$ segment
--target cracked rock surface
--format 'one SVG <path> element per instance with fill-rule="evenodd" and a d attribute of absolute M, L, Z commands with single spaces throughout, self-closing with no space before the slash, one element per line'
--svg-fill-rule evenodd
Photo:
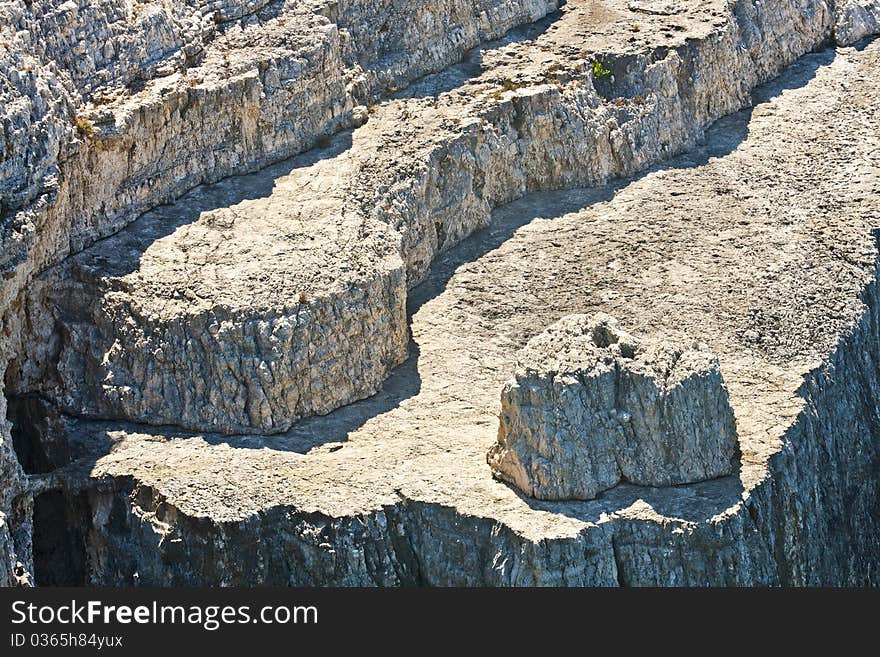
<path fill-rule="evenodd" d="M 303 420 L 284 435 L 225 437 L 110 423 L 80 422 L 73 435 L 99 453 L 47 477 L 40 485 L 87 491 L 90 516 L 88 582 L 106 584 L 149 583 L 658 585 L 709 584 L 865 584 L 878 582 L 877 401 L 880 397 L 880 294 L 876 285 L 880 123 L 875 103 L 880 43 L 806 56 L 756 95 L 756 105 L 712 126 L 705 145 L 633 179 L 597 188 L 535 194 L 495 211 L 490 227 L 439 257 L 425 282 L 409 295 L 413 353 L 376 396 L 323 417 Z M 611 314 L 634 334 L 704 342 L 718 358 L 737 423 L 742 461 L 734 475 L 682 486 L 658 488 L 620 484 L 590 501 L 536 501 L 493 479 L 484 455 L 497 438 L 500 387 L 514 369 L 516 352 L 560 318 L 578 312 Z"/>
<path fill-rule="evenodd" d="M 639 340 L 622 331 L 616 319 L 601 313 L 592 316 L 568 315 L 529 342 L 518 356 L 516 376 L 502 387 L 498 443 L 490 449 L 488 460 L 498 478 L 511 482 L 530 497 L 548 500 L 589 500 L 622 481 L 645 486 L 665 486 L 691 483 L 733 474 L 737 441 L 735 421 L 716 357 L 702 345 Z"/>
<path fill-rule="evenodd" d="M 556 10 L 556 2 L 543 0 L 435 0 L 431 2 L 338 0 L 214 0 L 146 2 L 107 0 L 0 0 L 0 319 L 0 366 L 5 396 L 32 393 L 46 358 L 55 358 L 57 339 L 39 316 L 46 308 L 27 304 L 34 276 L 131 222 L 143 211 L 176 199 L 199 184 L 254 170 L 307 150 L 338 131 L 361 123 L 365 106 L 419 77 L 459 61 L 467 50 Z M 32 494 L 12 449 L 9 425 L 0 423 L 0 584 L 18 581 L 33 569 L 31 538 Z M 243 388 L 252 396 L 236 418 L 258 428 L 290 421 L 276 418 L 279 397 L 296 409 L 322 410 L 320 394 L 306 403 L 295 402 L 302 390 L 285 390 L 259 397 L 263 380 L 299 374 L 301 365 L 287 363 L 273 371 L 267 366 Z M 249 334 L 262 355 L 304 338 L 288 338 L 289 303 Z M 375 363 L 361 375 L 333 383 L 362 395 L 365 381 L 378 376 Z M 369 307 L 360 316 L 365 324 L 384 321 Z M 325 322 L 334 310 L 323 303 L 313 309 Z M 110 388 L 126 398 L 134 397 L 110 381 Z M 374 280 L 361 295 L 388 283 Z M 358 333 L 353 329 L 341 332 L 346 339 Z M 389 349 L 398 349 L 390 330 Z M 388 368 L 399 354 L 389 352 Z M 227 394 L 229 384 L 213 390 Z M 238 372 L 229 367 L 225 381 Z M 397 312 L 392 302 L 384 314 Z M 299 352 L 299 361 L 312 356 Z"/>
<path fill-rule="evenodd" d="M 30 318 L 47 351 L 29 358 L 38 381 L 31 384 L 72 414 L 230 433 L 279 433 L 303 417 L 324 413 L 373 394 L 406 355 L 405 290 L 421 282 L 435 256 L 489 223 L 492 209 L 534 190 L 603 183 L 611 177 L 631 174 L 696 142 L 711 121 L 748 103 L 750 88 L 829 36 L 833 18 L 823 4 L 780 2 L 774 12 L 734 11 L 722 1 L 684 8 L 671 14 L 635 14 L 621 1 L 571 3 L 563 13 L 471 52 L 463 63 L 424 79 L 360 116 L 367 124 L 300 158 L 247 176 L 228 179 L 145 215 L 129 227 L 45 274 L 31 292 Z M 599 57 L 615 72 L 609 79 L 595 79 L 590 63 Z M 631 26 L 638 15 L 638 37 Z"/>
<path fill-rule="evenodd" d="M 672 1 L 572 0 L 551 16 L 558 3 L 533 0 L 112 2 L 101 0 L 0 0 L 0 367 L 0 583 L 165 584 L 610 584 L 878 584 L 878 402 L 880 395 L 876 228 L 878 186 L 877 45 L 870 43 L 803 56 L 877 31 L 874 0 Z M 500 390 L 523 346 L 565 315 L 611 313 L 635 335 L 703 343 L 718 359 L 738 427 L 740 467 L 728 476 L 669 488 L 619 483 L 588 501 L 532 500 L 494 478 L 484 456 L 497 439 Z"/>

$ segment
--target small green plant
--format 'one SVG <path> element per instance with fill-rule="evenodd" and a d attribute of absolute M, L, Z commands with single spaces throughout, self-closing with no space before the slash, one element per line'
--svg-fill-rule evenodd
<path fill-rule="evenodd" d="M 95 133 L 94 124 L 87 118 L 78 115 L 75 119 L 75 125 L 80 134 L 89 137 L 93 137 Z"/>
<path fill-rule="evenodd" d="M 592 61 L 591 65 L 593 76 L 598 79 L 602 79 L 608 77 L 612 75 L 612 71 L 606 67 L 604 63 L 597 59 Z"/>

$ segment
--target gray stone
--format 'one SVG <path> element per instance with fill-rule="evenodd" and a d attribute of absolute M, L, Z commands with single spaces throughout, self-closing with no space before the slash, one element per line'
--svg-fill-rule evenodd
<path fill-rule="evenodd" d="M 708 130 L 706 144 L 642 175 L 604 187 L 533 194 L 495 211 L 491 227 L 438 258 L 424 285 L 410 291 L 412 336 L 419 349 L 374 398 L 297 424 L 284 435 L 223 437 L 113 422 L 80 421 L 72 434 L 93 445 L 113 444 L 79 466 L 50 479 L 71 497 L 87 495 L 89 583 L 123 586 L 135 581 L 157 585 L 505 585 L 608 586 L 876 585 L 880 582 L 877 406 L 880 395 L 880 300 L 876 223 L 879 212 L 876 83 L 880 64 L 880 42 L 861 49 L 807 55 L 772 83 L 755 91 L 755 107 L 718 122 Z M 721 360 L 743 452 L 736 475 L 668 488 L 621 484 L 590 501 L 536 501 L 493 479 L 484 454 L 497 438 L 500 388 L 511 373 L 516 351 L 564 315 L 601 308 L 638 334 L 704 341 Z"/>
<path fill-rule="evenodd" d="M 747 103 L 750 87 L 825 39 L 832 23 L 819 4 L 755 14 L 746 8 L 718 27 L 709 23 L 714 4 L 679 16 L 650 15 L 639 45 L 626 29 L 629 13 L 621 0 L 613 1 L 619 12 L 597 21 L 587 5 L 573 5 L 542 35 L 519 31 L 470 55 L 480 66 L 468 62 L 424 79 L 367 111 L 368 123 L 304 156 L 245 177 L 227 179 L 141 217 L 134 224 L 42 276 L 31 289 L 29 303 L 35 343 L 55 348 L 29 352 L 30 385 L 75 414 L 230 433 L 278 433 L 304 417 L 323 413 L 374 394 L 406 352 L 405 292 L 423 280 L 435 256 L 489 223 L 492 208 L 535 190 L 600 184 L 613 177 L 629 175 L 699 140 L 712 120 Z M 601 49 L 623 62 L 610 89 L 593 77 L 590 52 Z M 672 39 L 677 46 L 656 62 L 643 53 Z M 668 23 L 683 21 L 686 29 L 669 38 Z M 302 293 L 314 303 L 299 303 Z"/>
<path fill-rule="evenodd" d="M 871 31 L 871 5 L 805 0 L 711 0 L 703 3 L 570 0 L 553 18 L 504 34 L 556 8 L 543 1 L 162 2 L 0 0 L 0 358 L 4 395 L 38 393 L 76 415 L 70 465 L 26 477 L 15 457 L 7 421 L 0 428 L 0 584 L 31 580 L 34 495 L 42 518 L 63 516 L 78 576 L 94 584 L 877 584 L 877 325 L 876 255 L 870 220 L 876 216 L 876 50 L 807 56 L 768 91 L 751 92 L 809 51 Z M 647 488 L 623 483 L 590 502 L 543 502 L 526 498 L 493 479 L 484 455 L 496 437 L 499 390 L 518 348 L 562 315 L 604 309 L 645 334 L 698 337 L 721 357 L 744 452 L 739 475 L 673 487 Z M 534 191 L 600 184 L 637 173 L 701 143 L 713 121 L 753 104 L 709 131 L 707 146 L 627 184 L 516 200 Z M 316 146 L 314 162 L 295 171 L 263 167 Z M 409 323 L 417 350 L 401 368 Z M 376 392 L 374 397 L 323 416 L 301 420 Z M 596 57 L 613 71 L 599 80 L 591 72 Z M 491 224 L 491 229 L 451 252 L 466 236 Z M 234 195 L 242 184 L 255 188 L 246 200 Z M 177 425 L 157 429 L 124 420 Z M 219 432 L 194 435 L 179 426 Z"/>
<path fill-rule="evenodd" d="M 880 0 L 844 0 L 835 4 L 835 39 L 838 44 L 844 46 L 852 45 L 865 38 L 880 32 Z"/>
<path fill-rule="evenodd" d="M 519 355 L 516 376 L 503 387 L 498 443 L 490 450 L 488 460 L 498 478 L 512 483 L 532 498 L 551 500 L 588 500 L 623 481 L 644 486 L 665 486 L 691 483 L 732 474 L 737 443 L 735 421 L 716 357 L 703 345 L 677 345 L 664 341 L 639 341 L 621 330 L 616 320 L 601 313 L 593 316 L 575 315 L 565 317 L 530 342 Z"/>

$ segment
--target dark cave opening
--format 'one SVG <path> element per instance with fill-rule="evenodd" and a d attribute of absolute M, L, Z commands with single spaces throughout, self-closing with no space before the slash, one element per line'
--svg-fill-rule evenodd
<path fill-rule="evenodd" d="M 34 500 L 33 523 L 33 552 L 35 581 L 38 586 L 84 586 L 86 582 L 86 539 L 84 528 L 88 527 L 87 506 L 82 495 L 70 496 L 59 490 L 51 490 L 36 496 Z"/>
<path fill-rule="evenodd" d="M 7 399 L 7 419 L 11 424 L 11 433 L 14 451 L 23 470 L 28 474 L 41 474 L 50 472 L 70 462 L 70 451 L 66 434 L 62 425 L 62 419 L 53 406 L 35 394 L 11 395 Z"/>
<path fill-rule="evenodd" d="M 89 521 L 87 500 L 82 493 L 68 494 L 60 490 L 49 490 L 36 495 L 33 499 L 30 542 L 33 560 L 33 583 L 42 586 L 83 586 L 86 580 L 86 529 Z M 28 475 L 38 475 L 52 472 L 72 461 L 64 418 L 52 404 L 35 393 L 15 394 L 19 388 L 19 368 L 15 360 L 7 368 L 2 379 L 6 396 L 6 419 L 9 423 L 13 449 L 22 470 Z M 26 527 L 30 524 L 25 517 L 19 524 Z"/>

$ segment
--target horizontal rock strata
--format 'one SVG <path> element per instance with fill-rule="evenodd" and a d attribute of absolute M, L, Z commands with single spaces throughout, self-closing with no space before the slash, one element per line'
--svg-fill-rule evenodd
<path fill-rule="evenodd" d="M 711 121 L 753 103 L 751 90 L 809 51 L 867 36 L 875 29 L 876 8 L 869 0 L 672 3 L 572 0 L 557 15 L 498 37 L 555 9 L 556 2 L 274 2 L 122 3 L 91 0 L 0 0 L 0 351 L 4 393 L 0 400 L 0 584 L 36 583 L 594 584 L 877 583 L 875 307 L 873 223 L 876 196 L 875 53 L 872 46 L 805 58 L 762 95 L 758 106 L 711 129 L 708 147 L 627 184 L 512 201 L 537 190 L 601 183 L 638 172 L 699 143 Z M 638 334 L 698 338 L 719 357 L 740 431 L 741 471 L 718 480 L 660 489 L 619 485 L 592 502 L 529 502 L 492 478 L 484 455 L 497 436 L 498 392 L 521 346 L 565 314 L 610 311 Z M 210 434 L 135 426 L 119 420 L 174 424 Z M 412 326 L 411 358 L 380 385 L 405 354 L 408 318 Z M 70 413 L 113 422 L 58 418 L 49 401 Z M 316 146 L 313 153 L 260 172 L 266 165 Z M 302 421 L 377 392 L 375 398 Z M 452 251 L 467 235 L 490 229 Z"/>
<path fill-rule="evenodd" d="M 633 11 L 615 1 L 609 14 L 596 15 L 590 4 L 576 4 L 535 34 L 527 30 L 471 54 L 465 63 L 417 83 L 410 90 L 366 112 L 367 124 L 315 154 L 248 178 L 220 182 L 201 206 L 188 200 L 142 217 L 135 225 L 45 275 L 32 293 L 30 319 L 42 343 L 55 346 L 44 367 L 33 370 L 40 390 L 70 413 L 232 433 L 280 433 L 301 417 L 325 412 L 372 394 L 405 354 L 404 290 L 422 281 L 435 255 L 488 223 L 492 208 L 535 190 L 598 183 L 637 171 L 697 141 L 710 121 L 747 103 L 751 87 L 829 37 L 834 22 L 824 5 L 780 3 L 774 11 L 756 12 L 749 4 L 732 13 L 724 2 L 662 15 L 635 13 L 646 34 L 632 38 Z M 292 323 L 294 338 L 272 337 L 277 317 Z M 612 75 L 596 77 L 591 62 L 606 61 Z M 230 327 L 207 338 L 201 327 L 224 322 Z M 107 266 L 109 253 L 123 254 L 124 264 Z M 292 235 L 283 249 L 269 236 Z M 318 300 L 318 306 L 298 303 L 301 293 Z M 346 253 L 338 266 L 328 264 Z M 371 334 L 374 349 L 363 342 Z"/>
<path fill-rule="evenodd" d="M 409 307 L 415 351 L 375 398 L 302 422 L 283 435 L 225 437 L 109 422 L 80 422 L 70 433 L 80 457 L 69 466 L 33 480 L 38 503 L 72 519 L 91 518 L 80 542 L 83 580 L 94 584 L 555 585 L 846 585 L 878 583 L 877 405 L 880 398 L 876 221 L 880 172 L 876 83 L 880 52 L 874 42 L 862 48 L 807 56 L 756 95 L 755 107 L 718 122 L 707 134 L 707 144 L 635 179 L 596 189 L 534 194 L 496 211 L 490 228 L 440 256 L 424 284 L 410 291 Z M 493 478 L 484 454 L 497 438 L 500 390 L 522 346 L 567 314 L 601 311 L 618 318 L 633 334 L 702 341 L 718 357 L 737 422 L 741 454 L 739 470 L 733 476 L 673 487 L 616 486 L 591 502 L 531 500 Z M 50 490 L 65 491 L 62 502 L 48 495 Z"/>

